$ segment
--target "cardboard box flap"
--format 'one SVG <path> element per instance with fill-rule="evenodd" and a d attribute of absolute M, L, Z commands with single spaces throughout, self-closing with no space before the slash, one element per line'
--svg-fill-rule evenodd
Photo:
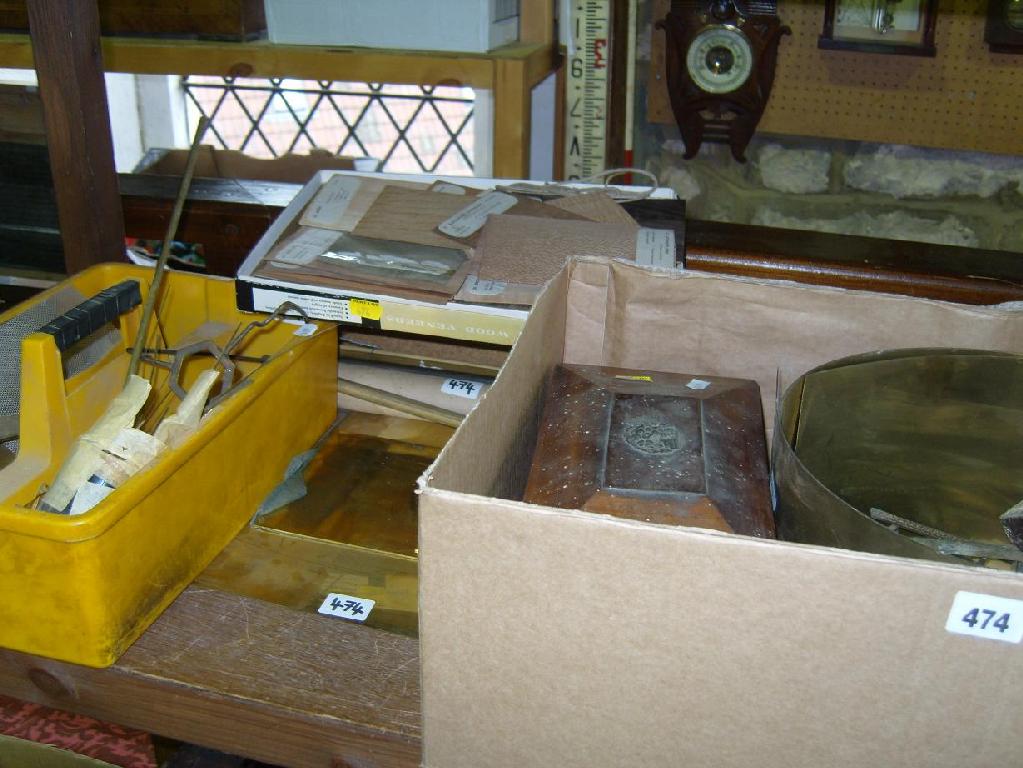
<path fill-rule="evenodd" d="M 645 369 L 656 359 L 659 369 L 669 372 L 704 372 L 714 375 L 756 379 L 761 389 L 768 428 L 773 426 L 778 374 L 784 387 L 809 370 L 831 360 L 870 351 L 912 347 L 958 347 L 1023 352 L 1023 313 L 1018 306 L 980 307 L 867 292 L 699 273 L 654 273 L 623 263 L 576 262 L 572 268 L 565 362 Z M 602 316 L 605 320 L 602 333 L 594 332 Z"/>
<path fill-rule="evenodd" d="M 480 446 L 480 438 L 448 442 L 438 459 L 420 480 L 420 490 L 429 487 L 456 488 L 465 493 L 510 497 L 520 495 L 527 475 L 537 431 L 541 393 L 532 385 L 538 376 L 543 377 L 563 356 L 564 344 L 561 336 L 544 333 L 548 322 L 556 327 L 564 327 L 566 305 L 564 294 L 569 274 L 564 271 L 552 280 L 530 313 L 540 321 L 524 328 L 513 347 L 521 364 L 513 369 L 503 367 L 495 380 L 494 386 L 480 397 L 481 402 L 486 401 L 492 389 L 502 380 L 501 395 L 486 408 L 477 406 L 466 418 L 474 423 L 473 434 L 490 437 Z M 532 418 L 523 419 L 523 414 L 533 414 Z"/>
<path fill-rule="evenodd" d="M 537 320 L 526 327 L 513 348 L 518 365 L 505 366 L 487 397 L 501 399 L 502 406 L 493 410 L 477 408 L 470 417 L 488 424 L 472 433 L 489 436 L 480 446 L 462 438 L 449 443 L 435 465 L 430 486 L 500 496 L 496 491 L 497 473 L 513 474 L 504 457 L 507 446 L 500 436 L 511 438 L 529 423 L 522 413 L 538 418 L 538 394 L 527 383 L 539 376 L 544 383 L 554 365 L 560 362 L 706 374 L 756 380 L 760 386 L 768 434 L 772 433 L 779 381 L 783 388 L 809 370 L 828 361 L 858 353 L 902 347 L 957 347 L 1023 352 L 1023 306 L 981 307 L 785 282 L 687 272 L 652 271 L 623 262 L 592 258 L 575 258 L 546 288 L 529 315 Z M 524 477 L 506 486 L 520 491 Z"/>
<path fill-rule="evenodd" d="M 248 155 L 236 150 L 218 149 L 204 144 L 200 149 L 196 163 L 195 176 L 203 178 L 249 179 L 304 184 L 320 170 L 351 170 L 355 168 L 356 158 L 337 156 L 325 151 L 314 151 L 307 154 L 287 154 L 274 158 L 262 158 Z M 188 150 L 176 149 L 152 149 L 143 159 L 139 173 L 163 175 L 182 175 L 187 162 Z"/>
<path fill-rule="evenodd" d="M 980 308 L 857 292 L 691 274 L 674 276 L 607 261 L 578 260 L 545 289 L 503 371 L 422 481 L 420 501 L 420 628 L 423 680 L 424 764 L 430 768 L 556 766 L 571 768 L 678 765 L 690 768 L 863 768 L 945 768 L 1018 763 L 1018 734 L 1023 723 L 1023 644 L 957 633 L 959 599 L 1006 599 L 1015 623 L 1023 624 L 1023 575 L 648 524 L 577 511 L 550 509 L 514 501 L 528 470 L 545 383 L 553 364 L 565 361 L 757 378 L 768 414 L 773 414 L 778 369 L 789 380 L 826 360 L 872 349 L 935 345 L 1023 351 L 1023 313 L 1016 308 Z"/>

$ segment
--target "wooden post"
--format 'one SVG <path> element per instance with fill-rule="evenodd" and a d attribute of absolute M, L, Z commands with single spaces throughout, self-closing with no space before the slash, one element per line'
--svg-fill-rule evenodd
<path fill-rule="evenodd" d="M 74 273 L 99 262 L 124 260 L 124 222 L 116 175 L 101 52 L 99 18 L 96 0 L 28 0 L 27 4 L 33 52 L 43 106 L 50 160 L 67 272 Z"/>
<path fill-rule="evenodd" d="M 496 59 L 495 63 L 494 91 L 493 172 L 494 178 L 528 178 L 529 172 L 531 125 L 531 89 L 527 77 L 527 70 L 524 60 Z"/>
<path fill-rule="evenodd" d="M 565 145 L 566 75 L 566 58 L 563 57 L 556 71 L 555 92 L 555 118 L 553 164 L 553 180 L 560 181 L 565 179 Z"/>
<path fill-rule="evenodd" d="M 550 45 L 554 43 L 554 7 L 553 0 L 522 0 L 520 7 L 520 34 L 519 38 L 521 43 L 535 43 Z"/>

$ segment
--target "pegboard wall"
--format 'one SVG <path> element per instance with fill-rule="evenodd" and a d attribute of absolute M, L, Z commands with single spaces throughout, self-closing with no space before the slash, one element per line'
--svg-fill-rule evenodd
<path fill-rule="evenodd" d="M 774 89 L 758 130 L 762 132 L 970 150 L 1019 155 L 1023 153 L 1023 55 L 990 53 L 983 39 L 988 0 L 940 0 L 935 36 L 937 55 L 933 58 L 817 49 L 817 40 L 823 27 L 824 5 L 823 0 L 779 0 L 779 16 L 793 31 L 780 45 Z M 656 123 L 674 123 L 664 81 L 664 32 L 652 29 L 647 118 Z M 654 0 L 651 8 L 654 21 L 666 16 L 669 0 Z"/>

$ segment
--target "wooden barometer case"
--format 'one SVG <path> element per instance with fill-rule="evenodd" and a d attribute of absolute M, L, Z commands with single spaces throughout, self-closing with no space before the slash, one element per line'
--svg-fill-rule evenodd
<path fill-rule="evenodd" d="M 791 30 L 782 24 L 776 13 L 776 0 L 673 0 L 667 17 L 656 25 L 666 31 L 666 80 L 673 112 L 685 145 L 685 158 L 690 159 L 696 155 L 704 141 L 728 144 L 735 159 L 745 163 L 745 150 L 756 129 L 767 103 L 774 80 L 776 61 L 781 37 Z"/>

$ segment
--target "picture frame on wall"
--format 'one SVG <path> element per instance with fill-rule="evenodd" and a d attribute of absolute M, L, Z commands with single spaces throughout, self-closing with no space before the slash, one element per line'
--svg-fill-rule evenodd
<path fill-rule="evenodd" d="M 992 52 L 997 53 L 1019 54 L 1023 53 L 1023 0 L 989 0 L 984 39 Z"/>
<path fill-rule="evenodd" d="M 937 17 L 937 0 L 825 0 L 825 15 L 823 29 L 818 41 L 818 47 L 827 50 L 841 50 L 880 54 L 910 55 L 932 57 L 936 55 L 934 36 Z"/>

